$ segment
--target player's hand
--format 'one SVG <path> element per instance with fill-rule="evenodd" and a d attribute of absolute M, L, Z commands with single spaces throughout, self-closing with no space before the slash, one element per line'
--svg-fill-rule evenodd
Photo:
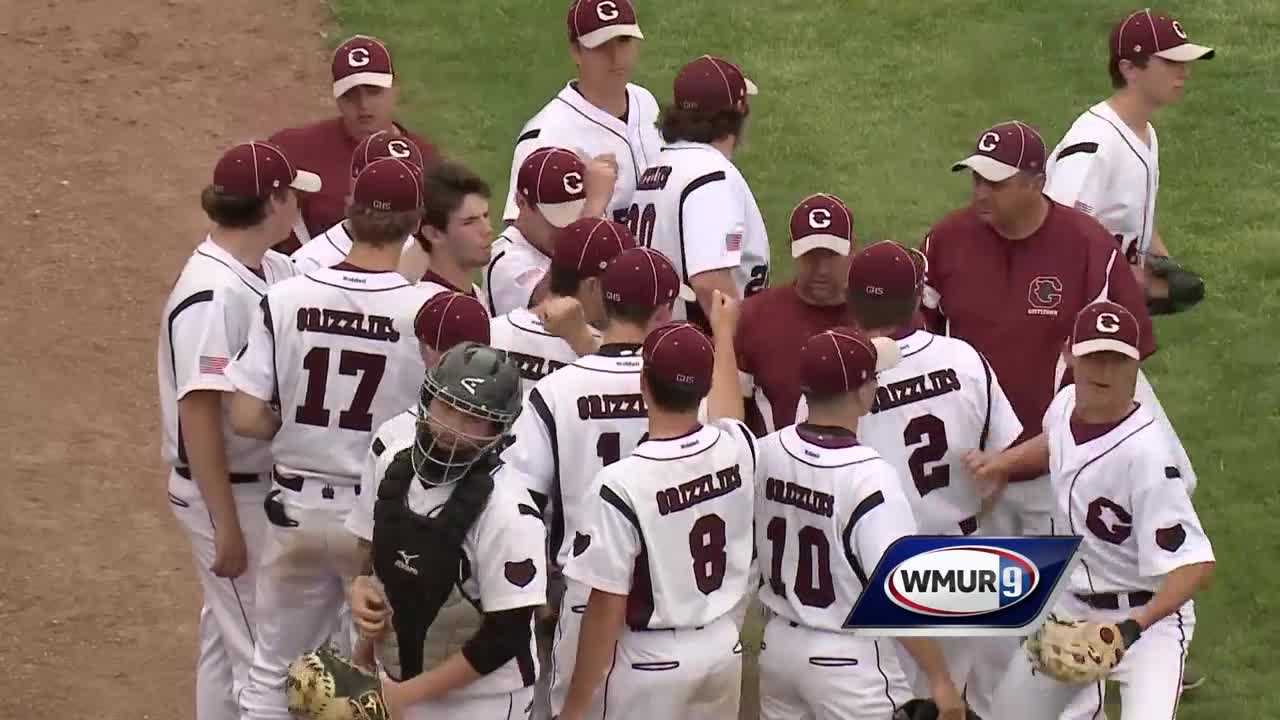
<path fill-rule="evenodd" d="M 593 200 L 607 205 L 614 191 L 619 172 L 618 162 L 612 153 L 605 153 L 584 161 L 585 168 L 584 177 L 584 192 L 589 206 Z"/>
<path fill-rule="evenodd" d="M 381 638 L 387 630 L 391 611 L 383 588 L 375 576 L 363 575 L 355 578 L 351 583 L 349 601 L 353 622 L 361 636 L 373 640 Z"/>
<path fill-rule="evenodd" d="M 595 341 L 585 317 L 584 308 L 576 298 L 568 297 L 552 297 L 539 305 L 535 312 L 548 332 L 565 340 L 578 355 L 584 355 L 595 351 Z"/>
<path fill-rule="evenodd" d="M 965 702 L 961 694 L 949 677 L 945 677 L 931 685 L 931 698 L 938 709 L 937 720 L 966 720 L 966 707 Z"/>
<path fill-rule="evenodd" d="M 723 293 L 718 289 L 713 291 L 709 321 L 713 334 L 717 337 L 733 337 L 736 333 L 740 312 L 740 301 Z"/>
<path fill-rule="evenodd" d="M 214 575 L 218 577 L 233 579 L 237 578 L 244 574 L 248 567 L 247 548 L 242 532 L 238 526 L 228 526 L 224 524 L 215 529 L 215 554 L 214 561 L 210 568 Z"/>
<path fill-rule="evenodd" d="M 993 500 L 1001 494 L 1008 482 L 1008 476 L 999 461 L 999 452 L 973 450 L 963 454 L 961 459 L 974 477 L 980 497 L 984 500 Z"/>
<path fill-rule="evenodd" d="M 402 720 L 405 716 L 405 708 L 411 704 L 407 695 L 404 682 L 395 681 L 384 672 L 380 674 L 382 698 L 387 710 L 390 720 Z"/>

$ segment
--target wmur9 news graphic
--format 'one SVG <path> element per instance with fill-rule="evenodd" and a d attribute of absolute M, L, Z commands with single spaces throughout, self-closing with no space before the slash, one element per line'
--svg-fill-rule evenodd
<path fill-rule="evenodd" d="M 976 536 L 910 536 L 899 539 L 887 549 L 845 623 L 846 629 L 865 630 L 868 636 L 1024 636 L 1039 626 L 1050 612 L 1075 559 L 1081 536 L 980 537 Z"/>

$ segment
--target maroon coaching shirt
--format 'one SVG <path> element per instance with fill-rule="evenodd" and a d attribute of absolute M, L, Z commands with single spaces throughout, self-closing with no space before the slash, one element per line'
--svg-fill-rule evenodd
<path fill-rule="evenodd" d="M 1024 428 L 1020 442 L 1041 433 L 1043 416 L 1055 393 L 1055 377 L 1060 354 L 1072 332 L 1076 314 L 1106 290 L 1107 298 L 1128 308 L 1138 320 L 1141 332 L 1140 349 L 1144 358 L 1154 352 L 1155 345 L 1144 296 L 1115 240 L 1097 221 L 1082 212 L 1052 202 L 1044 223 L 1033 235 L 1021 240 L 1007 240 L 978 218 L 971 207 L 951 212 L 932 228 L 921 246 L 928 260 L 923 311 L 932 330 L 964 339 L 986 355 Z"/>
<path fill-rule="evenodd" d="M 321 176 L 322 188 L 320 192 L 299 194 L 299 203 L 302 219 L 311 237 L 316 237 L 345 218 L 346 199 L 350 192 L 352 155 L 360 141 L 346 131 L 340 116 L 302 127 L 285 129 L 271 136 L 270 141 L 278 146 L 299 165 Z M 397 125 L 401 133 L 416 144 L 428 168 L 440 162 L 435 146 L 423 138 Z"/>

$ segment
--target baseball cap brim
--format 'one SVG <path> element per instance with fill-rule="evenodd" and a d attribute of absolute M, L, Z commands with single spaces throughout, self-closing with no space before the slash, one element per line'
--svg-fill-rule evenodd
<path fill-rule="evenodd" d="M 759 88 L 752 80 L 744 76 L 743 78 L 747 95 L 754 96 L 759 94 Z"/>
<path fill-rule="evenodd" d="M 849 240 L 835 235 L 816 234 L 805 237 L 795 241 L 791 245 L 791 254 L 793 258 L 798 258 L 814 249 L 827 249 L 845 257 L 851 252 L 851 244 Z"/>
<path fill-rule="evenodd" d="M 698 302 L 696 292 L 691 287 L 681 282 L 678 289 L 678 298 L 687 302 L 695 303 Z"/>
<path fill-rule="evenodd" d="M 566 227 L 581 217 L 586 198 L 562 203 L 539 203 L 535 206 L 539 212 L 551 224 L 558 229 Z"/>
<path fill-rule="evenodd" d="M 1169 49 L 1153 53 L 1158 57 L 1175 62 L 1189 62 L 1204 59 L 1212 59 L 1216 51 L 1212 48 L 1190 43 L 1185 43 Z"/>
<path fill-rule="evenodd" d="M 871 339 L 871 343 L 876 350 L 877 355 L 876 372 L 881 372 L 893 368 L 900 362 L 901 356 L 901 352 L 897 342 L 891 338 L 885 337 L 877 337 Z"/>
<path fill-rule="evenodd" d="M 361 85 L 370 85 L 389 89 L 393 84 L 393 75 L 389 73 L 364 72 L 351 74 L 334 82 L 333 87 L 333 98 L 339 98 L 354 87 Z"/>
<path fill-rule="evenodd" d="M 984 155 L 976 154 L 954 164 L 951 171 L 956 172 L 967 168 L 973 170 L 989 182 L 1001 182 L 1010 178 L 1017 174 L 1018 168 L 999 161 Z"/>
<path fill-rule="evenodd" d="M 303 192 L 308 192 L 312 193 L 321 191 L 322 185 L 322 180 L 320 176 L 314 173 L 302 170 L 296 170 L 295 176 L 291 182 L 290 187 Z"/>
<path fill-rule="evenodd" d="M 607 25 L 582 35 L 577 38 L 579 44 L 590 49 L 596 48 L 612 39 L 625 36 L 644 40 L 644 35 L 637 24 L 620 24 L 618 25 Z"/>
<path fill-rule="evenodd" d="M 1071 353 L 1078 358 L 1088 354 L 1105 351 L 1111 351 L 1120 353 L 1135 360 L 1140 360 L 1140 354 L 1138 349 L 1129 344 L 1122 341 L 1110 338 L 1095 338 L 1072 344 Z"/>

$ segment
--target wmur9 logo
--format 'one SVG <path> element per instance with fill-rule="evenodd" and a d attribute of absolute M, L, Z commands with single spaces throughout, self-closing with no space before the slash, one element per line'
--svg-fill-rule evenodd
<path fill-rule="evenodd" d="M 1081 538 L 1077 536 L 1006 537 L 914 536 L 899 539 L 887 549 L 846 622 L 845 628 L 867 631 L 867 635 L 898 636 L 1023 635 L 1040 623 L 1051 609 L 1074 558 Z"/>

